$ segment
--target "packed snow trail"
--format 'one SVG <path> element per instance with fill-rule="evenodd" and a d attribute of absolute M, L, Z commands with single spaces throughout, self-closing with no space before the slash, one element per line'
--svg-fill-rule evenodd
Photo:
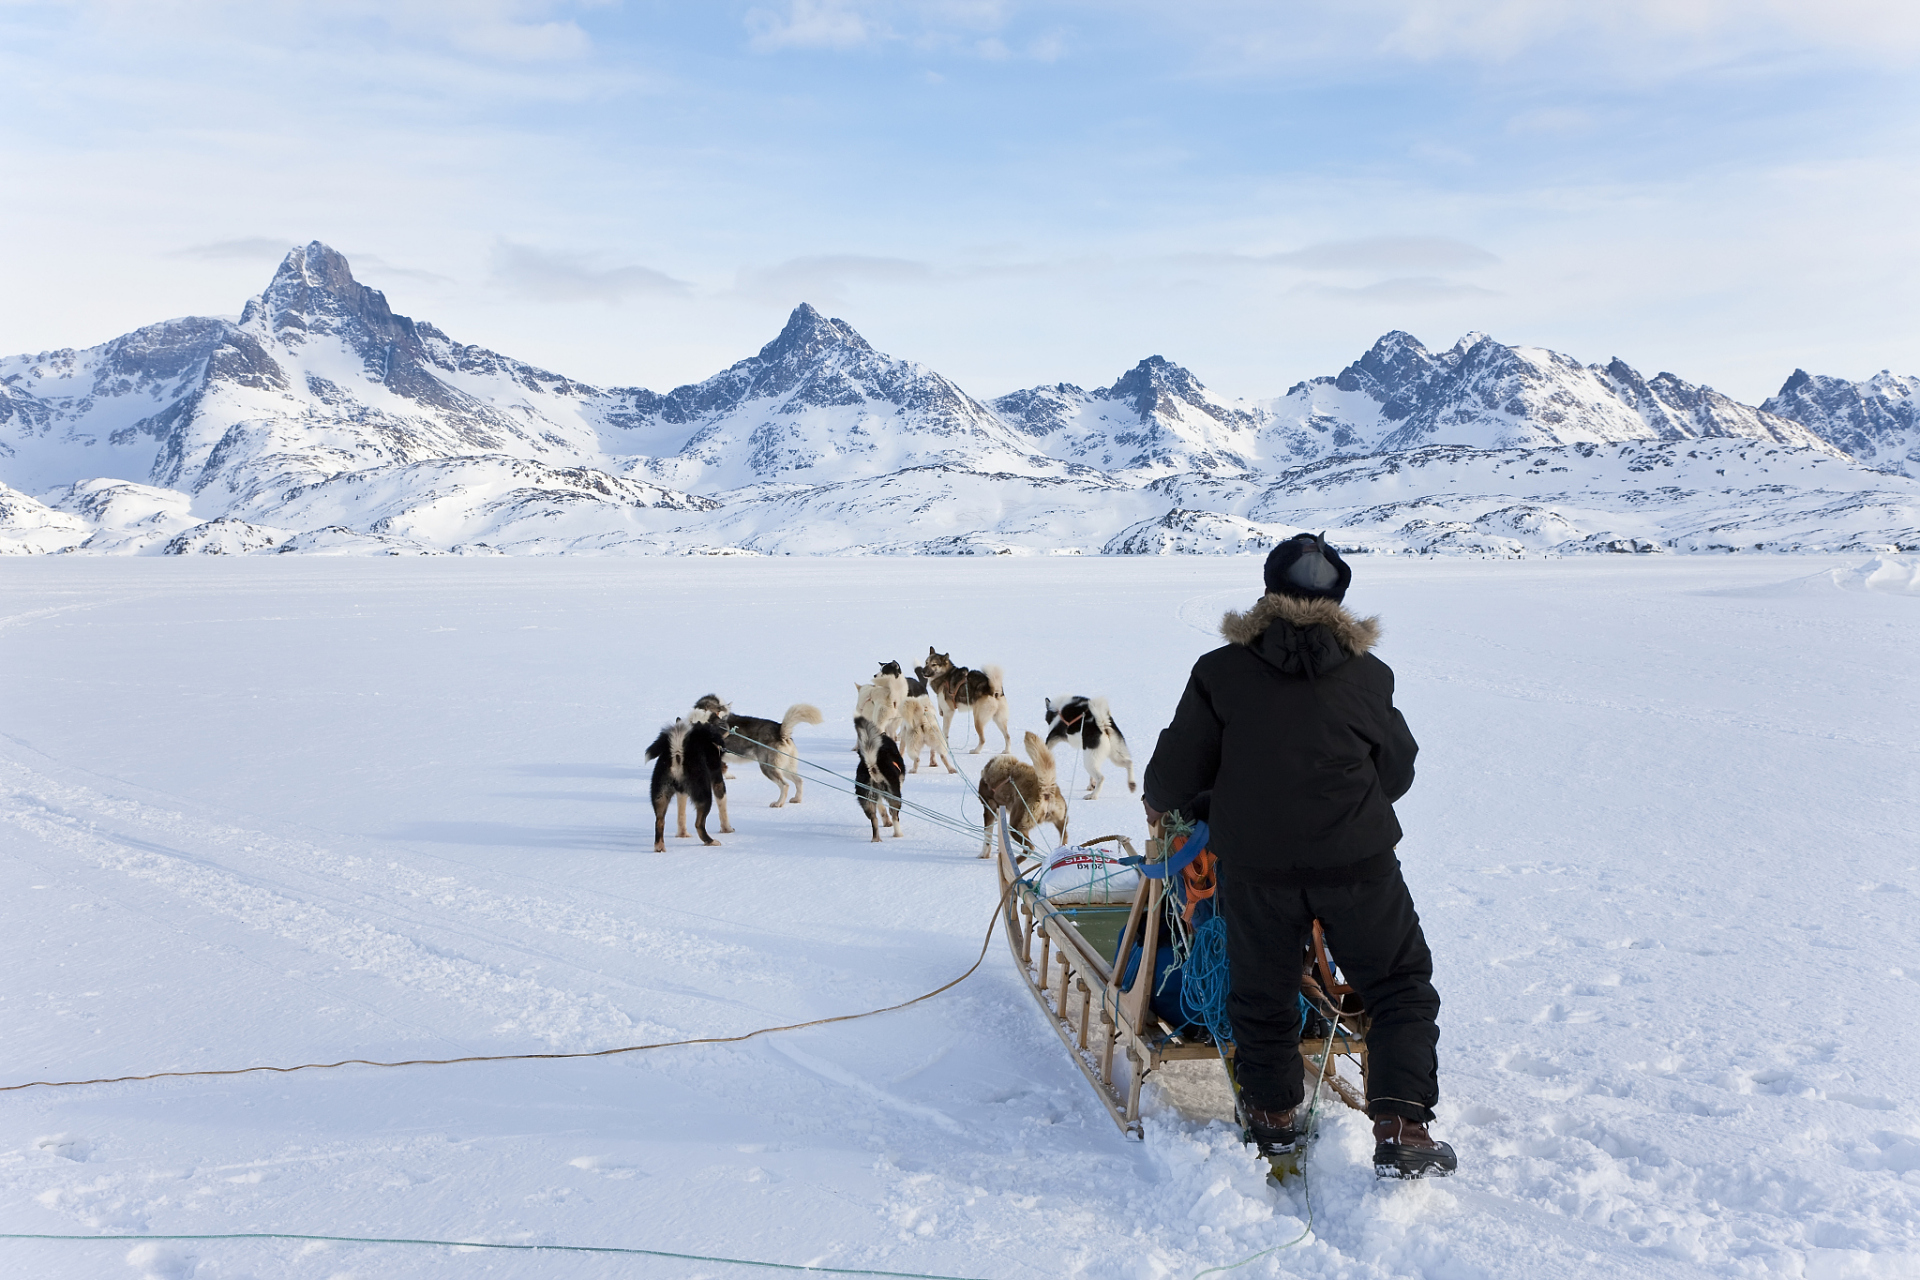
<path fill-rule="evenodd" d="M 1218 612 L 1257 593 L 1256 561 L 327 561 L 184 563 L 40 560 L 0 564 L 0 967 L 0 1082 L 279 1062 L 567 1050 L 740 1031 L 897 1002 L 966 968 L 995 897 L 977 842 L 929 824 L 875 846 L 852 798 L 823 792 L 779 811 L 758 771 L 738 769 L 723 847 L 653 856 L 642 747 L 662 723 L 716 690 L 755 715 L 811 700 L 830 720 L 799 737 L 807 758 L 851 767 L 851 683 L 929 646 L 1006 669 L 1016 730 L 1039 727 L 1045 693 L 1104 693 L 1143 760 Z M 1461 1174 L 1440 1184 L 1377 1184 L 1364 1122 L 1335 1111 L 1313 1153 L 1313 1234 L 1235 1275 L 1912 1275 L 1920 1229 L 1920 997 L 1913 920 L 1920 805 L 1915 603 L 1844 560 L 1622 559 L 1602 562 L 1356 562 L 1355 608 L 1382 614 L 1401 705 L 1423 747 L 1401 855 L 1443 971 L 1441 1134 L 1461 1149 Z M 996 950 L 976 976 L 933 1002 L 863 1022 L 634 1058 L 142 1083 L 4 1095 L 0 1117 L 0 1231 L 189 1234 L 253 1231 L 595 1245 L 984 1277 L 1182 1277 L 1237 1261 L 1301 1232 L 1305 1203 L 1271 1187 L 1227 1124 L 1219 1069 L 1169 1072 L 1142 1144 L 1119 1137 Z M 8 1243 L 7 1271 L 195 1277 L 442 1274 L 451 1257 L 392 1246 L 242 1242 L 125 1246 Z M 634 1261 L 464 1254 L 461 1274 L 632 1276 Z M 1100 802 L 1072 802 L 1077 835 L 1137 827 L 1137 798 L 1110 784 Z M 909 798 L 975 821 L 962 775 L 909 774 Z M 713 1265 L 653 1259 L 647 1276 L 727 1275 Z"/>

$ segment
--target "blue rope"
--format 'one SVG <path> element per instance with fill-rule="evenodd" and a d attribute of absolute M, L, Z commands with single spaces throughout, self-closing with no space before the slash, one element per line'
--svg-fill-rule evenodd
<path fill-rule="evenodd" d="M 1227 1009 L 1227 1000 L 1231 985 L 1227 957 L 1224 921 L 1217 914 L 1202 922 L 1193 931 L 1191 944 L 1183 966 L 1180 1000 L 1182 1014 L 1189 1023 L 1205 1027 L 1217 1045 L 1231 1043 L 1234 1037 Z"/>
<path fill-rule="evenodd" d="M 1189 1024 L 1203 1026 L 1218 1045 L 1234 1043 L 1234 1037 L 1226 1003 L 1232 986 L 1227 956 L 1224 919 L 1216 915 L 1202 922 L 1193 932 L 1190 945 L 1180 970 L 1182 977 L 1180 996 L 1181 1012 Z M 1298 998 L 1301 1017 L 1300 1032 L 1304 1033 L 1314 1009 L 1302 993 Z"/>

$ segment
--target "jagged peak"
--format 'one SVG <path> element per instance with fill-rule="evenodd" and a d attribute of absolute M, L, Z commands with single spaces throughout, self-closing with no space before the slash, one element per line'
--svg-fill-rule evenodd
<path fill-rule="evenodd" d="M 1493 341 L 1488 334 L 1477 330 L 1464 333 L 1442 357 L 1450 363 L 1457 364 L 1482 344 Z"/>
<path fill-rule="evenodd" d="M 1370 349 L 1369 355 L 1377 353 L 1383 355 L 1405 349 L 1409 349 L 1422 355 L 1431 355 L 1429 351 L 1417 337 L 1406 331 L 1400 330 L 1392 330 L 1381 336 Z"/>
<path fill-rule="evenodd" d="M 1190 371 L 1160 355 L 1154 355 L 1143 359 L 1108 388 L 1095 394 L 1128 404 L 1145 418 L 1156 410 L 1163 395 L 1198 403 L 1204 397 L 1206 389 Z"/>
<path fill-rule="evenodd" d="M 1404 415 L 1405 407 L 1398 402 L 1404 394 L 1438 372 L 1443 372 L 1451 362 L 1437 357 L 1410 333 L 1396 329 L 1380 337 L 1362 357 L 1342 371 L 1334 381 L 1334 386 L 1347 391 L 1362 391 L 1381 403 L 1394 406 L 1389 413 L 1390 420 Z"/>
<path fill-rule="evenodd" d="M 794 309 L 780 334 L 760 350 L 759 357 L 764 360 L 775 361 L 789 358 L 812 359 L 839 348 L 873 352 L 871 345 L 846 322 L 837 318 L 828 318 L 808 303 L 802 302 Z"/>
<path fill-rule="evenodd" d="M 310 329 L 315 316 L 344 315 L 357 319 L 373 333 L 390 340 L 402 330 L 411 335 L 411 323 L 392 312 L 382 292 L 355 281 L 347 257 L 320 240 L 290 249 L 264 291 L 256 298 L 250 299 L 241 317 L 241 326 L 263 318 L 274 331 Z"/>
<path fill-rule="evenodd" d="M 323 242 L 316 239 L 303 246 L 292 247 L 275 272 L 274 283 L 297 280 L 306 286 L 324 288 L 331 292 L 341 292 L 356 285 L 348 261 L 344 255 Z"/>

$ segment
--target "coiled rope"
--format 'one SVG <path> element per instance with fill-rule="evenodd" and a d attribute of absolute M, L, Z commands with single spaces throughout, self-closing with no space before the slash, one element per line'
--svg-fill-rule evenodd
<path fill-rule="evenodd" d="M 1224 921 L 1215 914 L 1193 929 L 1182 968 L 1182 979 L 1179 997 L 1181 1012 L 1191 1025 L 1204 1026 L 1216 1045 L 1234 1042 L 1233 1030 L 1227 1008 L 1230 983 Z"/>

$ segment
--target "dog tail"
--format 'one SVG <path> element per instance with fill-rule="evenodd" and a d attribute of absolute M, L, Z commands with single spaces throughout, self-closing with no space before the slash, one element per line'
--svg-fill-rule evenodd
<path fill-rule="evenodd" d="M 856 716 L 853 721 L 856 737 L 856 749 L 872 777 L 879 778 L 878 755 L 884 738 L 877 726 L 865 716 Z"/>
<path fill-rule="evenodd" d="M 987 675 L 991 694 L 996 697 L 1005 697 L 1004 676 L 1002 668 L 996 665 L 987 665 L 982 668 L 983 672 Z"/>
<path fill-rule="evenodd" d="M 822 713 L 815 707 L 809 704 L 797 703 L 788 708 L 781 723 L 782 738 L 790 738 L 796 724 L 803 723 L 817 725 L 823 723 Z"/>
<path fill-rule="evenodd" d="M 686 719 L 678 719 L 672 723 L 664 726 L 656 740 L 646 749 L 645 758 L 652 760 L 668 755 L 677 766 L 683 758 L 685 739 L 692 727 Z"/>
<path fill-rule="evenodd" d="M 1053 782 L 1056 777 L 1056 767 L 1053 755 L 1039 735 L 1031 731 L 1027 731 L 1024 736 L 1024 743 L 1029 758 L 1044 781 Z"/>

